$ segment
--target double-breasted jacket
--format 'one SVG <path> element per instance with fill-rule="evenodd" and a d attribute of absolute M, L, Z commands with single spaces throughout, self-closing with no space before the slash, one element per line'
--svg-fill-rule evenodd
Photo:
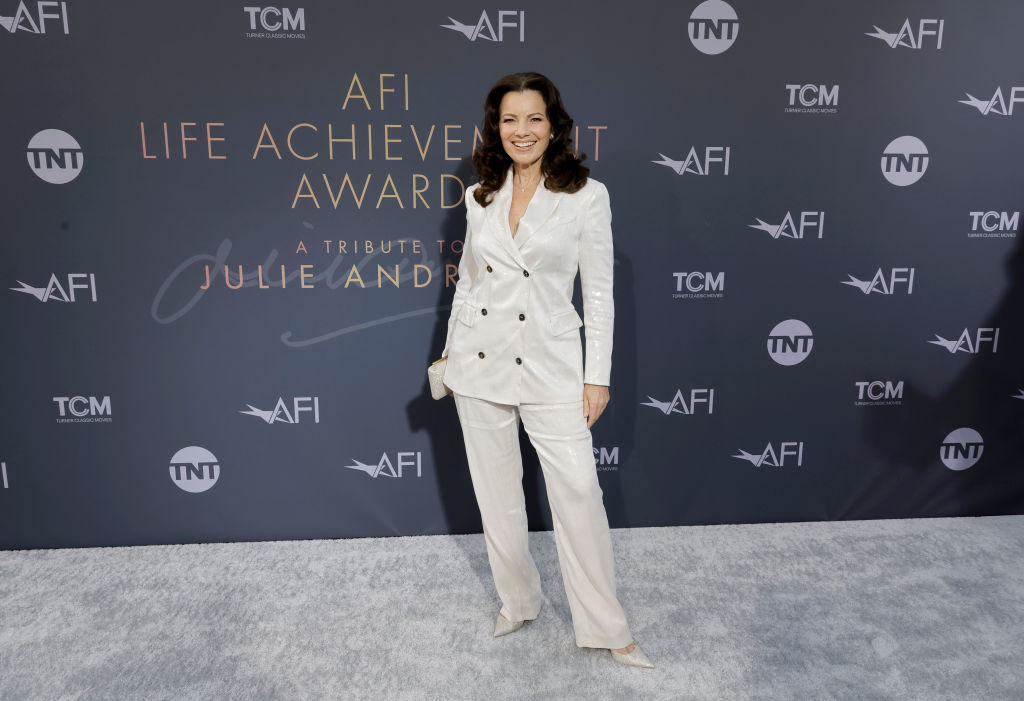
<path fill-rule="evenodd" d="M 582 400 L 583 384 L 609 385 L 614 315 L 613 298 L 613 251 L 609 197 L 605 186 L 592 178 L 575 194 L 548 191 L 542 179 L 513 237 L 508 222 L 513 187 L 511 171 L 487 207 L 480 206 L 472 196 L 477 184 L 466 192 L 467 227 L 443 355 L 448 358 L 443 382 L 456 393 L 504 404 L 576 402 Z M 583 306 L 582 320 L 571 302 L 576 274 L 580 276 Z M 579 327 L 584 326 L 586 341 L 585 369 Z"/>

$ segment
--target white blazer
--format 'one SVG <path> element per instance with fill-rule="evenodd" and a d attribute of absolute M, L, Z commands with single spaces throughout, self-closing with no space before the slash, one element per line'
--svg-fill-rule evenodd
<path fill-rule="evenodd" d="M 504 184 L 485 209 L 472 198 L 477 184 L 466 190 L 467 228 L 443 355 L 448 357 L 444 381 L 453 392 L 503 404 L 576 402 L 582 400 L 583 384 L 609 385 L 613 329 L 613 251 L 609 197 L 605 186 L 592 178 L 575 194 L 547 191 L 542 180 L 518 226 L 517 234 L 513 239 L 508 222 L 513 187 L 511 168 Z M 586 364 L 584 368 L 579 329 L 583 322 L 571 303 L 576 272 L 580 272 L 586 339 Z"/>

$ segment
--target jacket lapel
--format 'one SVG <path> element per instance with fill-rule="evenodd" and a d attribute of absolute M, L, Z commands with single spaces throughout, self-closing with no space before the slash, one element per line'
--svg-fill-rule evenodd
<path fill-rule="evenodd" d="M 563 194 L 550 191 L 546 189 L 544 179 L 542 179 L 537 188 L 530 202 L 526 212 L 520 221 L 515 241 L 516 245 L 520 250 L 524 249 L 543 227 L 553 214 Z"/>
<path fill-rule="evenodd" d="M 526 267 L 518 246 L 512 237 L 508 222 L 508 217 L 511 205 L 513 184 L 512 177 L 512 171 L 510 167 L 505 182 L 495 195 L 492 203 L 488 207 L 488 227 L 499 242 L 502 248 L 522 267 Z M 522 233 L 521 228 L 517 236 Z"/>

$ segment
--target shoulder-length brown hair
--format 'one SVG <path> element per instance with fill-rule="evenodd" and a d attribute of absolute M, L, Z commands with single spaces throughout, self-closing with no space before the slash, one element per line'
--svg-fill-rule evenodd
<path fill-rule="evenodd" d="M 499 123 L 501 102 L 505 94 L 511 91 L 535 90 L 540 93 L 546 106 L 547 116 L 551 124 L 552 138 L 543 156 L 541 167 L 547 189 L 558 192 L 575 193 L 586 184 L 589 169 L 581 164 L 586 154 L 574 155 L 571 145 L 572 119 L 566 111 L 558 89 L 546 76 L 534 72 L 526 72 L 508 75 L 497 81 L 486 96 L 481 143 L 473 152 L 472 161 L 479 183 L 474 193 L 475 200 L 485 208 L 503 184 L 512 161 L 505 151 L 501 141 Z"/>

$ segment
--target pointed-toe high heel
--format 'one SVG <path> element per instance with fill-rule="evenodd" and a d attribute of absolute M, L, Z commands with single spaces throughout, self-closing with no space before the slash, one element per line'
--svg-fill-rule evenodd
<path fill-rule="evenodd" d="M 613 660 L 624 665 L 632 666 L 649 669 L 654 669 L 654 665 L 637 644 L 630 653 L 626 654 L 619 653 L 614 650 L 610 650 Z"/>
<path fill-rule="evenodd" d="M 496 638 L 509 634 L 518 630 L 523 627 L 525 621 L 521 621 L 511 622 L 499 613 L 495 623 L 493 636 Z"/>

